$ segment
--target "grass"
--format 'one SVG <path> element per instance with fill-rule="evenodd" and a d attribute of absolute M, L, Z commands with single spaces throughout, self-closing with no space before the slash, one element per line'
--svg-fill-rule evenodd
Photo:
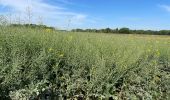
<path fill-rule="evenodd" d="M 91 98 L 92 100 L 107 99 L 111 100 L 111 98 L 118 100 L 140 100 L 144 99 L 151 100 L 166 100 L 170 99 L 170 36 L 142 35 L 103 34 L 97 33 L 85 33 L 63 32 L 41 29 L 22 28 L 2 27 L 0 33 L 0 98 L 7 99 L 11 98 L 17 100 L 25 98 L 41 98 L 46 90 L 51 90 L 50 96 L 52 99 L 57 98 L 65 98 L 69 99 L 73 98 L 86 99 Z"/>

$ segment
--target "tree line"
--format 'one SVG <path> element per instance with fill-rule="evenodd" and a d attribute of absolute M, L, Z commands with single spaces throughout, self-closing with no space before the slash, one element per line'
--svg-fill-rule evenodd
<path fill-rule="evenodd" d="M 157 31 L 153 30 L 132 30 L 128 28 L 123 28 L 117 29 L 119 28 L 114 29 L 108 28 L 104 28 L 106 29 L 73 29 L 72 32 L 88 32 L 103 33 L 113 33 L 118 34 L 116 33 L 125 34 L 141 34 L 156 35 L 170 35 L 170 30 L 161 30 Z"/>
<path fill-rule="evenodd" d="M 9 26 L 16 27 L 24 27 L 37 28 L 47 29 L 51 29 L 54 30 L 56 28 L 44 25 L 30 24 L 12 24 Z"/>

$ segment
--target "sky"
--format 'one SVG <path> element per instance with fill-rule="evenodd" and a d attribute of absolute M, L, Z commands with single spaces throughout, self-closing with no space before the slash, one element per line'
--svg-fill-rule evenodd
<path fill-rule="evenodd" d="M 133 29 L 140 29 L 149 30 L 147 29 L 157 30 L 170 29 L 170 0 L 0 0 L 0 15 L 4 15 L 6 16 L 14 22 L 16 22 L 19 20 L 24 23 L 28 22 L 27 18 L 28 12 L 27 8 L 31 9 L 30 10 L 31 15 L 32 23 L 37 23 L 42 22 L 47 25 L 55 27 L 60 29 L 64 29 L 83 28 L 83 29 L 90 28 L 97 28 L 97 29 L 110 27 L 108 28 L 118 28 L 127 27 Z"/>

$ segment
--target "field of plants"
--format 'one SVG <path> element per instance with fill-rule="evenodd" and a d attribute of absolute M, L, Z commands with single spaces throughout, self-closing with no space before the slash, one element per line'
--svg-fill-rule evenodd
<path fill-rule="evenodd" d="M 49 29 L 30 28 L 18 27 L 0 27 L 0 93 L 0 99 L 3 100 L 65 100 L 170 100 L 170 36 L 142 35 L 118 34 L 87 33 L 75 32 L 62 32 Z"/>

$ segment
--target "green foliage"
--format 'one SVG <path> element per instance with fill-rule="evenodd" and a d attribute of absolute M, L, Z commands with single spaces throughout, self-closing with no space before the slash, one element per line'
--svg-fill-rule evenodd
<path fill-rule="evenodd" d="M 139 34 L 154 35 L 170 35 L 170 30 L 162 30 L 158 31 L 150 30 L 132 30 L 128 28 L 123 28 L 117 29 L 119 28 L 113 29 L 107 28 L 105 29 L 84 29 L 86 30 L 80 29 L 73 29 L 72 32 L 91 32 L 95 33 L 93 32 L 98 33 L 107 33 L 122 34 L 122 33 L 125 34 Z"/>
<path fill-rule="evenodd" d="M 91 100 L 106 100 L 110 98 L 118 100 L 139 100 L 143 99 L 166 100 L 170 99 L 170 60 L 170 37 L 162 36 L 129 35 L 107 34 L 76 33 L 68 32 L 70 33 L 55 31 L 49 31 L 42 29 L 23 27 L 4 27 L 2 32 L 0 30 L 0 98 L 7 100 L 11 98 L 15 100 L 34 99 L 42 99 L 48 96 L 52 100 L 63 98 L 71 99 L 76 98 L 81 100 L 91 98 Z"/>
<path fill-rule="evenodd" d="M 129 34 L 130 33 L 130 29 L 128 28 L 121 28 L 120 30 L 119 28 L 119 33 Z"/>
<path fill-rule="evenodd" d="M 22 27 L 35 28 L 47 29 L 51 29 L 54 30 L 56 28 L 52 27 L 51 27 L 44 25 L 30 24 L 12 24 L 9 26 L 14 27 L 19 27 L 17 28 Z"/>

